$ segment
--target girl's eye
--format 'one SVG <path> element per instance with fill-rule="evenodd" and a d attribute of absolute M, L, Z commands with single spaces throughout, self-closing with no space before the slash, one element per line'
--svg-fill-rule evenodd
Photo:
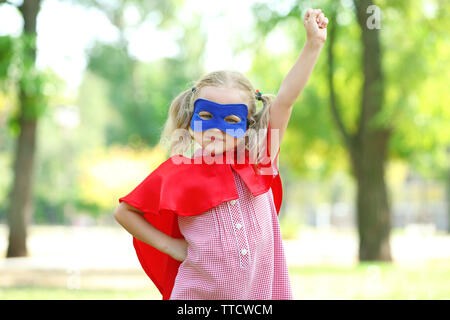
<path fill-rule="evenodd" d="M 200 118 L 204 119 L 205 120 L 211 119 L 212 117 L 212 115 L 208 112 L 202 111 L 204 112 L 200 112 L 199 114 Z"/>
<path fill-rule="evenodd" d="M 226 121 L 230 123 L 237 123 L 241 121 L 241 119 L 239 117 L 235 116 L 230 116 L 224 119 L 226 120 Z"/>

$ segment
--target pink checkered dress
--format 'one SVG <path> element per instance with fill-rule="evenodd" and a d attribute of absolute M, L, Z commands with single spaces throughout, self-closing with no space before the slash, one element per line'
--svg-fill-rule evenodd
<path fill-rule="evenodd" d="M 202 300 L 215 299 L 235 300 L 239 299 L 256 300 L 283 300 L 292 299 L 292 295 L 287 265 L 285 258 L 279 223 L 271 189 L 267 192 L 255 197 L 246 186 L 240 176 L 232 169 L 240 199 L 224 202 L 200 215 L 192 216 L 178 216 L 179 228 L 188 243 L 188 253 L 186 258 L 179 267 L 170 299 L 175 300 L 197 299 Z"/>

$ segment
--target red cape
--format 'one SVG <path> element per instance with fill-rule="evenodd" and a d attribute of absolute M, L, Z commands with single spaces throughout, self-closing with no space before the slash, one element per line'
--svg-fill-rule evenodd
<path fill-rule="evenodd" d="M 282 185 L 277 166 L 278 150 L 274 161 L 275 173 L 272 169 L 269 148 L 268 146 L 266 155 L 267 164 L 260 164 L 256 166 L 250 163 L 248 151 L 245 152 L 244 160 L 234 157 L 234 163 L 224 162 L 231 153 L 225 153 L 217 158 L 216 163 L 211 163 L 211 158 L 200 154 L 200 157 L 188 158 L 181 155 L 176 155 L 163 162 L 126 196 L 119 198 L 119 203 L 123 201 L 143 212 L 146 220 L 159 230 L 174 238 L 184 238 L 179 229 L 177 215 L 188 216 L 199 215 L 223 202 L 239 198 L 233 176 L 232 168 L 238 173 L 254 196 L 262 194 L 272 188 L 275 207 L 279 215 L 282 199 Z M 133 244 L 142 267 L 161 293 L 163 300 L 169 300 L 179 267 L 182 262 L 177 260 L 147 244 L 133 237 Z M 267 134 L 267 145 L 270 146 L 270 134 Z M 257 173 L 259 169 L 266 170 L 263 174 Z"/>

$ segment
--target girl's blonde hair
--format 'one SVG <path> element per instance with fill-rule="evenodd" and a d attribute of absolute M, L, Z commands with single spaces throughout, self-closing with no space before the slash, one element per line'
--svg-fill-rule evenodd
<path fill-rule="evenodd" d="M 244 136 L 245 140 L 245 147 L 252 155 L 256 156 L 256 163 L 260 163 L 265 156 L 266 144 L 265 134 L 261 137 L 260 135 L 261 129 L 267 129 L 269 122 L 269 108 L 276 95 L 270 94 L 262 94 L 262 109 L 257 112 L 257 101 L 255 95 L 255 89 L 245 75 L 236 71 L 221 70 L 208 73 L 186 90 L 180 93 L 172 102 L 168 114 L 168 118 L 163 129 L 160 140 L 160 145 L 164 147 L 170 154 L 191 154 L 188 152 L 193 150 L 194 139 L 190 133 L 190 124 L 193 114 L 194 107 L 193 104 L 197 97 L 202 87 L 209 86 L 234 89 L 240 90 L 245 98 L 248 109 L 247 124 L 247 130 Z M 173 139 L 174 133 L 176 129 L 183 129 L 184 135 L 181 139 Z M 195 91 L 191 90 L 193 86 L 197 89 Z"/>

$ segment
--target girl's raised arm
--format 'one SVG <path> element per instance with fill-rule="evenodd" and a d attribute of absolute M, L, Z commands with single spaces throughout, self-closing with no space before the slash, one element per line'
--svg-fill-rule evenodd
<path fill-rule="evenodd" d="M 306 29 L 307 39 L 304 47 L 300 55 L 294 65 L 283 80 L 277 95 L 271 106 L 270 113 L 270 125 L 271 129 L 278 129 L 278 141 L 274 140 L 272 145 L 273 150 L 277 150 L 280 145 L 290 117 L 293 105 L 305 86 L 312 72 L 314 66 L 317 60 L 326 38 L 326 28 L 328 20 L 321 11 L 321 9 L 313 9 L 309 8 L 305 14 L 303 23 Z"/>

